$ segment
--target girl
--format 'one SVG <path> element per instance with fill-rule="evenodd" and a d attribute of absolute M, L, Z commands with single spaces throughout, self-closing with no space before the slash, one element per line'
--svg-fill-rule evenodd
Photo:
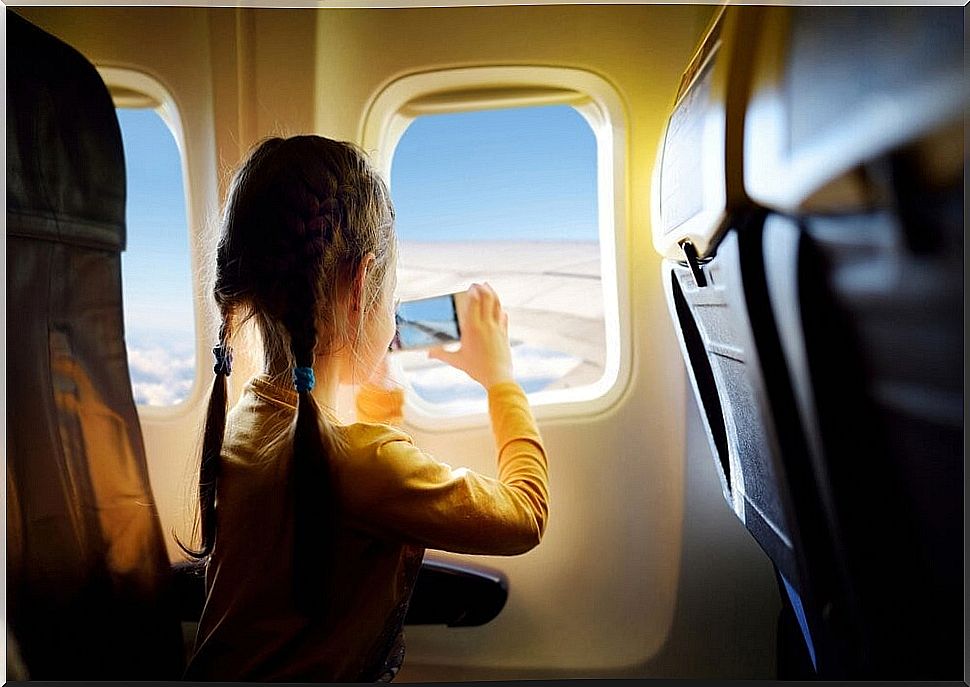
<path fill-rule="evenodd" d="M 392 294 L 396 285 L 394 213 L 385 184 L 354 146 L 314 136 L 268 139 L 254 149 L 231 182 L 217 254 L 214 296 L 221 315 L 214 379 L 204 431 L 199 491 L 201 548 L 188 553 L 206 560 L 207 599 L 186 678 L 228 681 L 390 681 L 404 660 L 401 627 L 425 547 L 465 553 L 515 555 L 538 544 L 547 520 L 547 467 L 541 439 L 521 388 L 513 381 L 505 313 L 490 286 L 472 286 L 459 310 L 463 336 L 459 352 L 432 351 L 431 355 L 463 370 L 486 388 L 493 431 L 498 450 L 498 480 L 436 461 L 413 445 L 408 435 L 386 423 L 400 420 L 402 395 L 380 374 L 395 329 Z M 237 405 L 226 415 L 226 377 L 231 373 L 231 334 L 252 318 L 263 342 L 264 372 L 248 382 Z M 373 377 L 356 398 L 359 423 L 341 427 L 332 414 L 339 384 Z"/>

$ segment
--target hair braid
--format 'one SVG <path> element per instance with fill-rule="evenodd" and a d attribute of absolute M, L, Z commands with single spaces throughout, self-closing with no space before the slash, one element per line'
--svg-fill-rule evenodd
<path fill-rule="evenodd" d="M 394 213 L 386 186 L 355 146 L 315 136 L 299 136 L 287 139 L 270 138 L 257 146 L 234 175 L 226 205 L 217 253 L 214 295 L 224 319 L 219 343 L 227 346 L 229 329 L 254 318 L 261 336 L 267 370 L 282 378 L 285 369 L 312 368 L 317 357 L 330 355 L 353 340 L 341 308 L 364 256 L 371 252 L 377 257 L 365 283 L 367 304 L 374 302 L 384 293 L 395 258 Z M 289 486 L 294 516 L 294 584 L 296 604 L 310 614 L 326 611 L 337 518 L 337 490 L 331 470 L 332 458 L 343 451 L 342 436 L 308 390 L 298 389 L 297 413 L 292 429 L 293 450 Z M 203 540 L 201 552 L 185 551 L 200 558 L 212 552 L 216 536 L 215 508 L 219 457 L 225 425 L 226 397 L 225 378 L 217 374 L 209 403 L 200 471 L 200 506 Z"/>
<path fill-rule="evenodd" d="M 222 446 L 225 430 L 227 398 L 227 383 L 226 378 L 230 372 L 229 367 L 223 367 L 220 360 L 216 366 L 205 419 L 199 473 L 199 512 L 193 534 L 201 530 L 201 544 L 198 550 L 189 548 L 176 537 L 176 542 L 183 551 L 192 558 L 205 559 L 211 554 L 215 544 L 216 526 L 216 496 Z M 218 338 L 219 343 L 214 350 L 218 357 L 221 348 L 223 356 L 228 354 L 231 331 L 231 310 L 223 306 Z"/>
<path fill-rule="evenodd" d="M 320 408 L 309 390 L 298 390 L 297 414 L 293 432 L 293 462 L 291 474 L 292 501 L 294 509 L 294 589 L 296 604 L 308 614 L 319 614 L 325 611 L 329 596 L 337 515 L 336 496 L 331 469 L 331 458 L 342 448 L 330 420 Z M 321 202 L 311 190 L 304 186 L 302 201 L 307 213 L 294 225 L 294 235 L 302 240 L 302 245 L 293 247 L 301 268 L 293 272 L 293 288 L 284 323 L 290 338 L 290 349 L 295 368 L 313 368 L 318 339 L 319 285 L 326 283 L 325 264 L 328 245 L 338 233 L 340 222 L 339 213 L 331 198 Z"/>

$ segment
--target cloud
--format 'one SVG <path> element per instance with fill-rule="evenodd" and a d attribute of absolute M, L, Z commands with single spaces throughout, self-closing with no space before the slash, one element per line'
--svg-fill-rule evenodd
<path fill-rule="evenodd" d="M 486 397 L 484 389 L 463 372 L 443 363 L 418 359 L 410 365 L 406 363 L 402 366 L 411 385 L 419 397 L 448 413 L 476 412 L 483 410 Z M 581 358 L 557 351 L 522 344 L 512 347 L 513 367 L 516 379 L 527 393 L 537 391 L 562 378 L 582 362 Z"/>
<path fill-rule="evenodd" d="M 187 398 L 195 378 L 196 369 L 194 353 L 185 351 L 185 344 L 171 343 L 167 349 L 160 344 L 141 346 L 128 344 L 128 357 L 131 380 L 136 404 L 142 405 L 161 406 L 175 405 Z"/>
<path fill-rule="evenodd" d="M 186 399 L 191 388 L 192 379 L 161 383 L 133 382 L 133 388 L 136 405 L 169 406 L 177 404 Z"/>

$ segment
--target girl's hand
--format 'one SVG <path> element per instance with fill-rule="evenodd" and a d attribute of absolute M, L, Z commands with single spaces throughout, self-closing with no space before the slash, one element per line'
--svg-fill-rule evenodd
<path fill-rule="evenodd" d="M 508 317 L 492 287 L 486 284 L 473 284 L 462 296 L 455 299 L 461 335 L 460 349 L 454 353 L 439 347 L 429 350 L 429 358 L 440 360 L 463 371 L 487 389 L 499 383 L 513 380 L 510 346 L 508 336 Z"/>

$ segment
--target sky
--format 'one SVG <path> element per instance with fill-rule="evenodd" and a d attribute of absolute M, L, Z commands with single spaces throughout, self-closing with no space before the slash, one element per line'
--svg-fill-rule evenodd
<path fill-rule="evenodd" d="M 536 240 L 598 240 L 596 197 L 596 141 L 592 130 L 580 114 L 571 106 L 561 105 L 423 116 L 415 120 L 404 133 L 393 156 L 390 185 L 396 211 L 398 233 L 403 241 Z"/>
<path fill-rule="evenodd" d="M 591 128 L 575 109 L 564 105 L 424 116 L 414 121 L 404 133 L 394 154 L 390 183 L 397 215 L 396 229 L 402 242 L 501 240 L 520 241 L 597 241 L 596 141 Z M 185 198 L 179 149 L 169 129 L 153 110 L 117 110 L 125 148 L 128 190 L 127 205 L 127 248 L 122 257 L 127 347 L 137 403 L 168 406 L 187 398 L 195 373 L 194 321 Z M 528 350 L 531 378 L 554 380 L 564 360 L 561 352 L 548 352 L 550 371 L 542 369 L 542 350 L 533 347 Z M 428 388 L 428 400 L 444 400 L 448 394 L 432 382 L 443 373 L 430 371 L 428 380 L 414 379 L 417 392 Z"/>
<path fill-rule="evenodd" d="M 150 329 L 178 330 L 192 334 L 192 281 L 190 269 L 186 206 L 180 154 L 172 134 L 161 118 L 152 109 L 118 109 L 125 151 L 127 179 L 127 248 L 122 255 L 126 318 L 129 327 L 139 331 Z"/>
<path fill-rule="evenodd" d="M 189 240 L 181 158 L 174 137 L 159 115 L 150 109 L 118 109 L 118 115 L 125 152 L 127 187 L 126 215 L 127 233 L 126 249 L 122 254 L 122 276 L 126 338 L 130 371 L 136 403 L 162 406 L 175 404 L 185 399 L 190 392 L 196 369 Z"/>

